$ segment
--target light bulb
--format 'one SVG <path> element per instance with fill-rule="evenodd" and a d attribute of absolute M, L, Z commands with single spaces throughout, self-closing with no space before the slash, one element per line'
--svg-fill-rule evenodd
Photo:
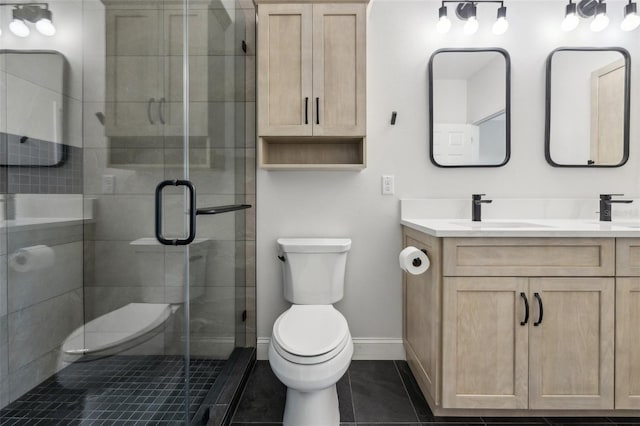
<path fill-rule="evenodd" d="M 609 18 L 605 15 L 607 14 L 598 14 L 594 19 L 591 24 L 590 29 L 595 32 L 599 32 L 603 30 L 607 27 L 609 23 Z"/>
<path fill-rule="evenodd" d="M 596 14 L 593 20 L 590 25 L 590 29 L 595 32 L 599 32 L 603 30 L 607 27 L 609 23 L 609 19 L 606 13 L 606 5 L 601 1 L 596 7 Z"/>
<path fill-rule="evenodd" d="M 444 16 L 439 19 L 437 24 L 436 25 L 436 29 L 438 33 L 444 34 L 446 33 L 450 30 L 451 26 L 451 21 L 445 16 Z"/>
<path fill-rule="evenodd" d="M 639 25 L 640 27 L 640 17 L 636 14 L 631 14 L 626 16 L 621 24 L 621 29 L 624 31 L 630 31 L 635 30 Z"/>
<path fill-rule="evenodd" d="M 55 27 L 52 23 L 50 19 L 43 18 L 39 20 L 38 20 L 35 25 L 37 30 L 43 35 L 47 36 L 51 36 L 55 35 L 56 31 Z"/>
<path fill-rule="evenodd" d="M 579 23 L 579 19 L 577 15 L 575 14 L 567 14 L 562 22 L 561 27 L 562 30 L 568 32 L 573 30 L 577 27 Z"/>
<path fill-rule="evenodd" d="M 446 8 L 443 3 L 443 6 L 439 8 L 439 19 L 437 25 L 436 23 L 436 28 L 437 32 L 443 34 L 448 32 L 451 26 L 451 21 L 448 19 L 447 14 L 447 8 Z"/>
<path fill-rule="evenodd" d="M 12 33 L 17 36 L 23 38 L 29 36 L 30 32 L 30 30 L 23 20 L 15 18 L 14 18 L 9 25 L 9 27 Z"/>
<path fill-rule="evenodd" d="M 625 17 L 621 24 L 621 29 L 624 31 L 631 31 L 637 28 L 640 24 L 640 18 L 637 13 L 637 7 L 636 3 L 631 2 L 625 6 Z"/>
<path fill-rule="evenodd" d="M 497 19 L 492 28 L 493 33 L 496 35 L 500 35 L 504 34 L 507 31 L 509 24 L 505 17 L 501 17 Z"/>
<path fill-rule="evenodd" d="M 492 28 L 492 30 L 495 35 L 499 35 L 503 34 L 508 30 L 509 24 L 506 18 L 506 6 L 500 6 L 497 11 L 497 19 Z"/>
<path fill-rule="evenodd" d="M 467 19 L 463 29 L 464 34 L 471 35 L 477 32 L 479 25 L 478 21 L 475 16 L 472 16 Z"/>
<path fill-rule="evenodd" d="M 565 17 L 561 25 L 561 30 L 568 32 L 573 30 L 577 27 L 579 23 L 579 19 L 577 15 L 577 6 L 570 0 L 568 5 L 566 6 Z"/>

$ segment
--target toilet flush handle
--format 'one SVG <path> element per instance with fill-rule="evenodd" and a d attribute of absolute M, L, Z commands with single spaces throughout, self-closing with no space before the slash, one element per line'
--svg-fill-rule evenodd
<path fill-rule="evenodd" d="M 284 256 L 279 255 L 277 256 L 280 261 L 284 262 L 286 261 Z"/>

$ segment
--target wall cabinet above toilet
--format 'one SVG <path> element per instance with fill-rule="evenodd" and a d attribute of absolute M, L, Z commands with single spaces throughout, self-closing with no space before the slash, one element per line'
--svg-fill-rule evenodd
<path fill-rule="evenodd" d="M 260 139 L 260 166 L 266 168 L 309 168 L 360 169 L 365 167 L 366 99 L 366 0 L 340 3 L 303 2 L 289 3 L 258 0 L 258 132 Z"/>

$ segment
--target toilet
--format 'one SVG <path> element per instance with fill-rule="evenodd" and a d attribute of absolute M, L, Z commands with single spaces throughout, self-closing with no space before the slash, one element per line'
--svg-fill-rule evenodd
<path fill-rule="evenodd" d="M 293 305 L 276 319 L 274 324 L 268 354 L 270 364 L 274 373 L 287 388 L 283 426 L 338 426 L 340 421 L 336 384 L 348 369 L 353 353 L 353 344 L 346 319 L 332 304 L 343 298 L 344 282 L 347 253 L 351 247 L 351 239 L 282 238 L 277 240 L 278 258 L 281 262 L 284 279 L 284 298 Z"/>
<path fill-rule="evenodd" d="M 131 350 L 138 354 L 155 354 L 158 350 L 152 339 L 164 331 L 165 327 L 185 301 L 183 279 L 183 251 L 182 247 L 163 246 L 154 237 L 134 239 L 130 244 L 135 252 L 136 264 L 140 285 L 149 288 L 155 286 L 164 288 L 164 303 L 129 303 L 95 318 L 74 330 L 62 343 L 59 353 L 58 365 L 60 369 L 74 362 L 90 361 L 95 359 L 118 354 L 129 354 Z M 206 264 L 209 240 L 205 238 L 198 238 L 193 241 L 190 247 L 190 286 L 189 299 L 193 300 L 203 295 L 206 276 Z"/>

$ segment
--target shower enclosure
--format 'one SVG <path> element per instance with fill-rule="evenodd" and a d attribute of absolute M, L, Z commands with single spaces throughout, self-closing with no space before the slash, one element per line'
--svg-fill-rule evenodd
<path fill-rule="evenodd" d="M 216 424 L 223 421 L 255 348 L 255 90 L 255 12 L 252 0 L 54 0 L 47 3 L 0 3 L 0 285 L 0 424 L 35 424 L 36 419 L 48 424 Z"/>

